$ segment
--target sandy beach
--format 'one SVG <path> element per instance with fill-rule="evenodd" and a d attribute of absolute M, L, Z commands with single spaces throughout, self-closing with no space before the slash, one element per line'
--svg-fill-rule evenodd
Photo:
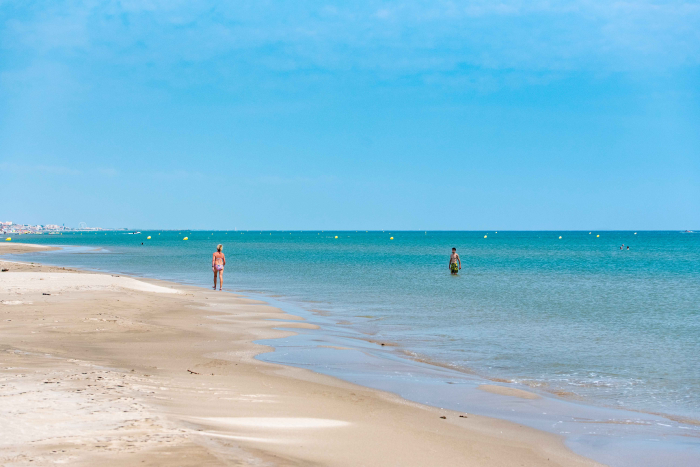
<path fill-rule="evenodd" d="M 231 294 L 166 282 L 23 263 L 0 261 L 0 309 L 2 339 L 0 346 L 0 466 L 71 464 L 76 465 L 269 465 L 534 466 L 585 466 L 600 465 L 570 452 L 559 437 L 505 421 L 449 411 L 410 402 L 392 394 L 369 389 L 305 370 L 257 361 L 255 355 L 273 350 L 252 341 L 285 336 L 290 332 L 274 329 L 284 323 L 285 328 L 313 326 L 264 303 Z M 0 254 L 24 252 L 22 244 L 1 245 Z M 502 397 L 530 397 L 526 391 L 502 391 Z"/>

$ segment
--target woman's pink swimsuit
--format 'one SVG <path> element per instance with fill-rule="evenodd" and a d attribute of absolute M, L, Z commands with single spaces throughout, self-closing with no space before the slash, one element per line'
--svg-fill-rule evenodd
<path fill-rule="evenodd" d="M 223 261 L 225 260 L 221 257 L 214 257 L 215 266 L 214 264 L 213 268 L 217 271 L 222 271 L 224 268 Z"/>

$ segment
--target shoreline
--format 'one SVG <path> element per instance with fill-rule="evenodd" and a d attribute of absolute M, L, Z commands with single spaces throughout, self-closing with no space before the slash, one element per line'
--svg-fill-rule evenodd
<path fill-rule="evenodd" d="M 597 408 L 613 410 L 620 410 L 661 417 L 670 421 L 691 425 L 700 426 L 700 419 L 676 414 L 644 410 L 631 407 L 617 407 L 596 402 L 595 400 L 557 389 L 548 389 L 541 384 L 531 385 L 516 380 L 491 376 L 471 368 L 448 363 L 407 349 L 400 344 L 390 340 L 379 340 L 368 337 L 357 337 L 356 339 L 369 343 L 380 345 L 386 349 L 397 348 L 406 359 L 412 362 L 433 366 L 483 379 L 485 386 L 501 387 L 507 392 L 514 394 L 522 392 L 531 394 L 525 398 L 546 397 L 560 399 L 566 402 L 578 403 Z M 265 301 L 282 298 L 279 296 L 272 296 L 251 291 L 241 291 L 245 295 L 263 295 Z M 322 310 L 313 309 L 309 310 L 316 315 L 327 316 L 331 313 Z"/>
<path fill-rule="evenodd" d="M 665 422 L 670 420 L 685 424 L 688 420 L 680 420 L 661 414 L 606 408 L 600 409 L 577 400 L 567 400 L 543 391 L 532 392 L 516 388 L 521 385 L 493 379 L 476 374 L 464 373 L 468 378 L 461 382 L 460 390 L 467 390 L 442 399 L 435 397 L 426 399 L 425 393 L 407 391 L 404 387 L 381 381 L 381 375 L 364 374 L 364 380 L 353 374 L 348 375 L 347 368 L 330 370 L 333 362 L 325 361 L 322 348 L 348 351 L 352 350 L 371 353 L 373 349 L 361 348 L 351 343 L 346 346 L 339 344 L 319 345 L 319 338 L 324 339 L 333 331 L 329 325 L 333 318 L 313 310 L 290 309 L 289 304 L 279 300 L 280 296 L 269 296 L 245 290 L 246 296 L 258 295 L 257 299 L 290 314 L 305 317 L 321 326 L 323 332 L 315 331 L 312 345 L 300 344 L 296 338 L 303 329 L 292 328 L 280 323 L 274 328 L 291 334 L 268 341 L 260 338 L 254 342 L 269 345 L 274 351 L 258 354 L 258 360 L 308 370 L 362 386 L 394 394 L 407 400 L 434 407 L 441 407 L 458 411 L 465 408 L 453 402 L 466 394 L 478 402 L 476 407 L 469 407 L 468 412 L 512 423 L 521 424 L 558 436 L 564 436 L 567 446 L 579 454 L 612 465 L 656 465 L 654 457 L 660 459 L 669 454 L 673 455 L 679 442 L 669 441 L 670 445 L 656 451 L 651 448 L 637 450 L 635 443 L 648 441 L 649 433 L 665 438 L 679 435 L 677 426 L 674 433 L 659 431 L 652 425 L 667 426 Z M 405 355 L 401 359 L 416 363 L 400 370 L 421 373 L 421 365 L 425 365 L 430 373 L 436 367 L 444 369 L 449 373 L 435 373 L 434 380 L 454 379 L 450 371 L 461 372 L 455 368 L 429 361 L 425 363 Z M 522 399 L 515 394 L 520 392 L 519 396 L 536 395 L 535 400 L 541 398 L 535 411 L 545 408 L 550 417 L 533 417 L 533 413 L 513 414 L 512 409 L 522 413 L 522 404 L 513 404 L 513 400 Z M 276 356 L 288 352 L 287 342 L 296 341 L 295 345 L 308 353 L 297 361 L 277 360 Z M 614 441 L 606 440 L 602 449 L 592 451 L 590 440 L 575 439 L 581 434 L 589 438 L 608 437 Z M 682 459 L 698 459 L 697 444 L 691 447 L 695 452 L 681 452 L 676 465 L 694 465 Z M 555 427 L 562 422 L 558 416 L 576 420 L 578 433 Z M 382 342 L 366 337 L 354 337 L 364 342 L 379 346 Z M 632 461 L 618 462 L 621 457 L 632 453 Z M 384 366 L 387 362 L 387 354 L 382 354 L 378 360 Z M 393 346 L 386 345 L 380 349 L 388 352 Z M 551 399 L 559 400 L 559 406 L 550 404 Z M 490 392 L 489 397 L 481 397 L 478 393 Z M 644 430 L 642 439 L 635 427 Z M 156 280 L 146 276 L 139 279 L 149 281 Z M 494 406 L 508 408 L 494 411 Z M 698 437 L 687 432 L 680 435 Z M 318 365 L 319 361 L 325 363 L 327 368 Z M 635 463 L 635 458 L 645 463 Z M 307 351 L 314 347 L 313 354 Z M 626 438 L 620 442 L 620 435 Z M 413 381 L 403 381 L 410 385 Z"/>
<path fill-rule="evenodd" d="M 25 429 L 4 433 L 0 459 L 15 465 L 40 465 L 55 462 L 123 464 L 126 458 L 162 465 L 225 465 L 237 462 L 267 461 L 275 465 L 386 465 L 388 458 L 401 465 L 492 465 L 496 463 L 532 465 L 600 465 L 570 452 L 560 437 L 502 420 L 445 410 L 410 402 L 395 395 L 352 384 L 311 371 L 267 363 L 254 357 L 275 350 L 252 342 L 287 337 L 293 333 L 276 327 L 304 330 L 315 326 L 262 302 L 170 282 L 109 275 L 115 283 L 96 285 L 98 275 L 67 268 L 25 264 L 17 271 L 1 273 L 3 300 L 21 303 L 3 304 L 3 366 L 4 412 L 10 414 L 4 426 Z M 17 274 L 30 275 L 48 286 L 56 275 L 72 277 L 73 283 L 53 285 L 44 292 L 22 286 L 26 277 Z M 123 283 L 127 279 L 152 285 L 148 290 L 137 290 Z M 26 398 L 45 401 L 33 406 Z M 174 288 L 182 293 L 163 293 Z"/>
<path fill-rule="evenodd" d="M 405 356 L 400 346 L 381 346 L 378 340 L 348 334 L 347 329 L 333 324 L 333 317 L 322 316 L 313 320 L 323 331 L 306 332 L 301 330 L 291 336 L 271 341 L 260 341 L 276 348 L 276 352 L 260 355 L 261 360 L 307 369 L 357 384 L 396 394 L 408 400 L 436 407 L 477 414 L 524 425 L 563 437 L 567 446 L 578 454 L 608 465 L 630 467 L 663 465 L 671 455 L 677 465 L 696 465 L 700 457 L 700 444 L 697 426 L 686 419 L 675 420 L 662 414 L 637 411 L 621 408 L 592 405 L 583 401 L 564 398 L 542 391 L 536 392 L 518 388 L 518 384 L 500 382 L 431 361 L 424 362 Z M 279 308 L 305 318 L 308 314 L 303 308 L 286 306 L 280 299 L 262 296 L 264 300 Z"/>

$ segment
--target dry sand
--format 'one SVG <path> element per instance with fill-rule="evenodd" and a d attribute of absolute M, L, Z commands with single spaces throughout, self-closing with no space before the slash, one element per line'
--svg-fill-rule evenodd
<path fill-rule="evenodd" d="M 394 395 L 361 387 L 305 370 L 260 362 L 252 357 L 272 349 L 251 341 L 288 335 L 288 331 L 274 330 L 286 319 L 285 327 L 311 327 L 307 322 L 264 303 L 221 292 L 163 282 L 85 273 L 61 268 L 0 262 L 9 272 L 0 273 L 0 439 L 0 465 L 126 465 L 191 466 L 228 465 L 451 466 L 590 466 L 598 464 L 569 452 L 559 437 L 504 421 L 443 410 L 406 401 Z"/>

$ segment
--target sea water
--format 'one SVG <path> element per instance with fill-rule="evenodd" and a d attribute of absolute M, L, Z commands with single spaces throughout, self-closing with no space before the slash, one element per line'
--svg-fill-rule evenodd
<path fill-rule="evenodd" d="M 700 234 L 677 232 L 525 232 L 281 231 L 179 231 L 68 233 L 61 235 L 24 235 L 12 241 L 81 247 L 55 252 L 16 256 L 21 259 L 160 278 L 204 286 L 212 281 L 211 255 L 217 244 L 223 243 L 227 261 L 223 288 L 260 294 L 299 308 L 357 336 L 392 347 L 393 352 L 495 380 L 515 382 L 524 387 L 601 407 L 616 407 L 700 421 Z M 459 275 L 450 275 L 448 265 L 451 248 L 456 247 L 463 263 Z"/>

